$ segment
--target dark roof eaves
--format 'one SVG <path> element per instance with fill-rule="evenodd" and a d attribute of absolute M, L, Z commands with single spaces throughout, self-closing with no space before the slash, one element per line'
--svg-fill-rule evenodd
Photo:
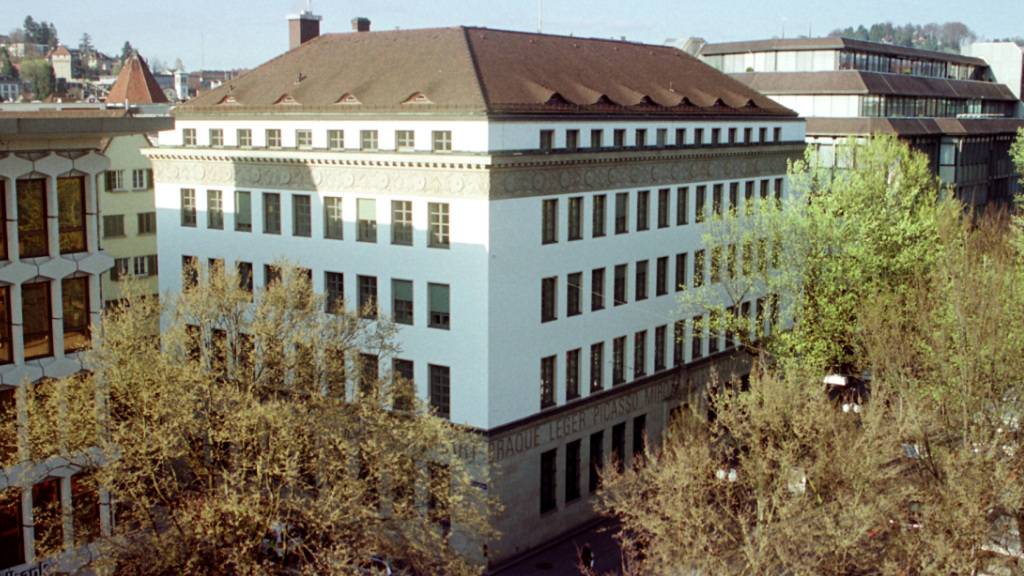
<path fill-rule="evenodd" d="M 784 50 L 801 51 L 848 48 L 878 53 L 891 53 L 909 56 L 915 56 L 983 66 L 988 65 L 983 58 L 903 46 L 843 37 L 827 37 L 824 38 L 774 39 L 714 43 L 705 44 L 700 51 L 701 56 L 712 56 L 763 51 L 780 51 Z"/>

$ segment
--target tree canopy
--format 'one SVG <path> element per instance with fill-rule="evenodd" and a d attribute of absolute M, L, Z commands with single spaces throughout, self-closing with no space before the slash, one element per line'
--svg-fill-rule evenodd
<path fill-rule="evenodd" d="M 32 60 L 26 60 L 21 63 L 21 71 L 20 75 L 23 81 L 28 85 L 28 89 L 33 93 L 36 99 L 42 100 L 47 98 L 54 92 L 56 85 L 56 80 L 54 71 L 52 65 L 45 59 L 36 59 Z"/>
<path fill-rule="evenodd" d="M 862 25 L 833 30 L 828 36 L 835 37 L 844 37 L 867 41 L 879 42 L 901 46 L 931 50 L 959 53 L 962 45 L 976 39 L 977 35 L 966 25 L 960 22 L 932 23 L 921 25 L 909 23 L 905 25 L 895 25 L 891 22 L 872 24 L 869 28 Z"/>

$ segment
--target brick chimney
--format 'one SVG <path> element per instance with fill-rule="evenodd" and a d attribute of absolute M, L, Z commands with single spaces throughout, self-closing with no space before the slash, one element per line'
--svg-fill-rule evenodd
<path fill-rule="evenodd" d="M 371 22 L 368 18 L 362 17 L 358 17 L 351 20 L 352 28 L 352 32 L 369 32 L 371 27 Z"/>
<path fill-rule="evenodd" d="M 289 29 L 289 50 L 294 49 L 301 45 L 319 36 L 321 16 L 313 14 L 310 10 L 306 10 L 296 14 L 288 15 Z"/>

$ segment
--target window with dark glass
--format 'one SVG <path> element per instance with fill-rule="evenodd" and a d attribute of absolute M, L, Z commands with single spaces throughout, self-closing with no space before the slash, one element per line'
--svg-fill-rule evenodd
<path fill-rule="evenodd" d="M 579 380 L 580 376 L 580 349 L 576 349 L 566 352 L 566 399 L 571 400 L 579 398 L 580 394 Z"/>
<path fill-rule="evenodd" d="M 592 269 L 590 290 L 591 298 L 591 311 L 603 310 L 605 306 L 604 300 L 605 282 L 605 268 Z"/>
<path fill-rule="evenodd" d="M 729 204 L 728 209 L 731 213 L 735 214 L 737 210 L 738 205 L 739 189 L 739 182 L 732 182 L 729 186 Z"/>
<path fill-rule="evenodd" d="M 582 440 L 578 439 L 566 444 L 565 475 L 565 491 L 564 498 L 566 503 L 577 500 L 581 495 L 581 448 Z"/>
<path fill-rule="evenodd" d="M 311 199 L 309 195 L 292 195 L 293 236 L 302 237 L 311 237 Z"/>
<path fill-rule="evenodd" d="M 103 238 L 120 238 L 125 236 L 124 227 L 124 215 L 103 215 Z"/>
<path fill-rule="evenodd" d="M 8 364 L 13 362 L 13 343 L 11 331 L 11 322 L 12 318 L 11 309 L 11 286 L 0 286 L 0 364 Z M 0 461 L 0 466 L 4 463 Z"/>
<path fill-rule="evenodd" d="M 541 310 L 541 318 L 542 322 L 549 322 L 557 319 L 557 277 L 549 277 L 542 279 Z"/>
<path fill-rule="evenodd" d="M 705 254 L 705 250 L 702 249 L 695 251 L 694 256 L 693 288 L 704 286 L 706 278 Z"/>
<path fill-rule="evenodd" d="M 566 315 L 571 316 L 580 315 L 582 306 L 581 300 L 583 277 L 582 272 L 570 273 L 567 278 L 567 310 Z"/>
<path fill-rule="evenodd" d="M 649 261 L 645 260 L 636 262 L 635 273 L 635 300 L 639 301 L 647 299 L 648 295 L 648 273 Z"/>
<path fill-rule="evenodd" d="M 343 239 L 342 199 L 337 197 L 325 197 L 323 206 L 324 214 L 324 237 L 328 239 Z"/>
<path fill-rule="evenodd" d="M 558 210 L 558 199 L 547 199 L 542 201 L 542 244 L 549 244 L 558 242 L 557 230 Z"/>
<path fill-rule="evenodd" d="M 392 211 L 391 238 L 392 244 L 410 246 L 413 242 L 413 227 L 412 202 L 408 201 L 392 200 Z"/>
<path fill-rule="evenodd" d="M 773 141 L 776 142 L 781 142 L 782 140 L 782 132 L 781 127 L 775 127 L 773 130 Z"/>
<path fill-rule="evenodd" d="M 378 130 L 360 130 L 360 149 L 366 151 L 376 151 L 378 148 Z"/>
<path fill-rule="evenodd" d="M 207 229 L 223 229 L 223 203 L 222 192 L 219 190 L 207 190 L 207 214 L 208 218 Z"/>
<path fill-rule="evenodd" d="M 685 363 L 684 350 L 685 326 L 685 320 L 678 320 L 674 323 L 673 344 L 673 365 L 678 367 Z"/>
<path fill-rule="evenodd" d="M 601 474 L 604 464 L 604 430 L 591 433 L 589 441 L 589 480 L 588 484 L 590 493 L 594 493 L 600 486 L 601 482 Z"/>
<path fill-rule="evenodd" d="M 657 224 L 658 228 L 665 228 L 669 226 L 670 194 L 670 189 L 660 189 L 658 192 L 657 219 Z"/>
<path fill-rule="evenodd" d="M 252 217 L 251 194 L 249 191 L 240 191 L 235 191 L 235 202 L 234 229 L 237 231 L 250 232 L 252 228 Z"/>
<path fill-rule="evenodd" d="M 606 206 L 607 196 L 603 194 L 593 196 L 592 231 L 592 237 L 596 238 L 605 236 L 606 232 Z"/>
<path fill-rule="evenodd" d="M 709 315 L 708 325 L 709 327 L 709 354 L 714 354 L 720 351 L 720 335 L 719 331 L 720 321 L 720 316 L 716 310 L 712 310 Z"/>
<path fill-rule="evenodd" d="M 251 294 L 253 290 L 253 274 L 252 263 L 250 262 L 238 261 L 236 265 L 239 278 L 239 288 L 242 290 Z"/>
<path fill-rule="evenodd" d="M 686 128 L 677 128 L 675 132 L 675 147 L 682 147 L 686 145 Z"/>
<path fill-rule="evenodd" d="M 647 146 L 647 130 L 645 129 L 639 128 L 635 130 L 635 141 L 634 145 L 638 148 L 643 148 Z"/>
<path fill-rule="evenodd" d="M 540 511 L 542 514 L 557 509 L 557 448 L 541 453 L 540 503 Z"/>
<path fill-rule="evenodd" d="M 702 185 L 696 187 L 695 214 L 695 222 L 700 223 L 705 221 L 706 217 L 706 186 Z"/>
<path fill-rule="evenodd" d="M 42 179 L 18 180 L 17 185 L 19 251 L 20 258 L 26 258 L 47 256 L 49 248 L 47 225 L 47 213 L 46 180 Z"/>
<path fill-rule="evenodd" d="M 414 366 L 414 361 L 395 358 L 393 361 L 393 375 L 394 379 L 393 404 L 395 410 L 407 411 L 412 409 L 415 401 Z"/>
<path fill-rule="evenodd" d="M 446 330 L 450 329 L 450 287 L 446 284 L 428 283 L 429 327 Z"/>
<path fill-rule="evenodd" d="M 638 378 L 646 375 L 646 346 L 647 330 L 636 332 L 634 338 L 634 377 Z"/>
<path fill-rule="evenodd" d="M 676 255 L 675 264 L 675 278 L 676 290 L 677 292 L 682 291 L 687 287 L 687 277 L 688 257 L 687 253 L 681 253 Z"/>
<path fill-rule="evenodd" d="M 554 130 L 541 130 L 540 133 L 539 149 L 542 151 L 551 151 L 554 147 Z"/>
<path fill-rule="evenodd" d="M 604 342 L 599 342 L 591 345 L 590 350 L 590 392 L 594 393 L 603 389 L 603 369 L 604 365 L 603 362 Z"/>
<path fill-rule="evenodd" d="M 711 145 L 717 145 L 721 143 L 721 128 L 712 128 L 711 133 Z"/>
<path fill-rule="evenodd" d="M 621 264 L 615 266 L 614 275 L 614 286 L 613 303 L 615 307 L 627 303 L 627 280 L 628 264 Z"/>
<path fill-rule="evenodd" d="M 660 326 L 655 329 L 654 336 L 654 371 L 660 371 L 666 369 L 665 354 L 665 340 L 667 332 L 667 326 Z"/>
<path fill-rule="evenodd" d="M 650 200 L 650 191 L 644 190 L 637 193 L 637 231 L 649 230 Z"/>
<path fill-rule="evenodd" d="M 667 136 L 668 132 L 667 129 L 662 128 L 657 130 L 656 135 L 656 145 L 659 147 L 665 147 L 667 144 Z"/>
<path fill-rule="evenodd" d="M 325 301 L 326 311 L 330 313 L 338 313 L 343 310 L 344 302 L 344 274 L 339 272 L 326 271 L 324 275 L 325 291 L 326 296 Z"/>
<path fill-rule="evenodd" d="M 413 282 L 409 280 L 392 279 L 392 312 L 395 322 L 399 324 L 414 325 L 414 309 Z M 433 310 L 430 315 L 433 316 Z"/>
<path fill-rule="evenodd" d="M 372 199 L 357 199 L 357 219 L 358 223 L 357 230 L 357 241 L 375 243 L 377 240 L 377 229 L 376 200 Z"/>
<path fill-rule="evenodd" d="M 734 144 L 738 141 L 736 139 L 737 133 L 737 128 L 728 128 L 728 133 L 727 140 L 728 144 Z"/>
<path fill-rule="evenodd" d="M 557 360 L 557 356 L 551 356 L 541 359 L 540 378 L 540 395 L 541 397 L 540 408 L 544 409 L 555 405 L 556 368 Z"/>
<path fill-rule="evenodd" d="M 723 184 L 715 184 L 713 187 L 713 192 L 712 211 L 715 216 L 722 216 L 723 189 Z"/>
<path fill-rule="evenodd" d="M 445 366 L 429 365 L 428 369 L 429 375 L 429 399 L 431 407 L 435 410 L 436 414 L 441 418 L 450 419 L 450 368 Z"/>
<path fill-rule="evenodd" d="M 583 197 L 571 197 L 568 202 L 568 241 L 580 240 L 582 236 L 583 204 Z"/>
<path fill-rule="evenodd" d="M 181 226 L 186 227 L 195 227 L 197 220 L 197 212 L 195 192 L 194 189 L 184 188 L 180 190 L 181 204 Z"/>
<path fill-rule="evenodd" d="M 374 276 L 368 276 L 358 275 L 359 303 L 360 316 L 363 318 L 376 319 L 378 314 L 377 307 L 377 278 Z"/>
<path fill-rule="evenodd" d="M 777 203 L 781 203 L 783 190 L 783 178 L 776 178 L 774 181 L 774 198 Z"/>
<path fill-rule="evenodd" d="M 688 214 L 689 202 L 689 187 L 679 187 L 677 191 L 676 218 L 676 225 L 687 225 L 689 222 Z"/>
<path fill-rule="evenodd" d="M 766 127 L 762 127 L 760 128 L 759 129 L 759 143 L 763 143 L 767 142 L 767 129 Z"/>
<path fill-rule="evenodd" d="M 723 266 L 722 265 L 722 256 L 723 248 L 720 246 L 716 246 L 711 249 L 710 276 L 710 280 L 712 284 L 720 282 L 722 275 Z"/>
<path fill-rule="evenodd" d="M 668 293 L 668 274 L 669 258 L 667 257 L 658 257 L 656 264 L 656 295 L 661 296 Z"/>
<path fill-rule="evenodd" d="M 644 453 L 646 441 L 646 414 L 641 414 L 633 418 L 632 455 L 634 462 Z"/>
<path fill-rule="evenodd" d="M 20 565 L 25 562 L 21 506 L 21 488 L 9 487 L 0 491 L 0 569 L 5 569 Z"/>
<path fill-rule="evenodd" d="M 8 251 L 8 247 L 6 227 L 7 214 L 6 205 L 6 182 L 0 178 L 0 223 L 4 223 L 0 227 L 0 260 L 6 260 L 9 258 Z"/>
<path fill-rule="evenodd" d="M 52 356 L 53 350 L 51 300 L 50 286 L 49 282 L 22 284 L 22 307 L 24 356 L 26 360 L 37 358 Z"/>
<path fill-rule="evenodd" d="M 692 318 L 691 329 L 691 359 L 695 360 L 703 356 L 703 340 L 704 322 L 702 316 L 696 316 Z"/>
<path fill-rule="evenodd" d="M 570 129 L 566 131 L 566 149 L 570 151 L 574 151 L 578 149 L 579 143 L 579 129 Z"/>
<path fill-rule="evenodd" d="M 703 146 L 705 142 L 704 141 L 704 128 L 694 128 L 694 139 L 693 144 L 696 146 Z"/>
<path fill-rule="evenodd" d="M 625 360 L 626 336 L 621 336 L 613 340 L 613 370 L 612 379 L 613 385 L 618 385 L 625 382 Z"/>
<path fill-rule="evenodd" d="M 754 187 L 754 181 L 746 181 L 744 188 L 744 214 L 748 216 L 752 214 L 754 203 L 754 196 L 755 192 Z"/>
<path fill-rule="evenodd" d="M 760 200 L 767 200 L 769 195 L 769 185 L 770 181 L 768 179 L 764 179 L 760 181 Z"/>
<path fill-rule="evenodd" d="M 270 288 L 271 286 L 280 282 L 282 275 L 281 270 L 278 266 L 269 264 L 264 264 L 264 284 L 265 288 Z"/>
<path fill-rule="evenodd" d="M 63 516 L 61 496 L 61 478 L 49 477 L 32 486 L 32 503 L 33 523 L 35 539 L 35 550 L 37 557 L 46 557 L 54 554 L 63 548 Z"/>
<path fill-rule="evenodd" d="M 267 234 L 280 234 L 281 230 L 281 220 L 280 195 L 276 193 L 263 192 L 263 232 Z"/>
<path fill-rule="evenodd" d="M 66 278 L 62 280 L 62 298 L 63 318 L 64 352 L 71 353 L 87 348 L 90 343 L 89 279 L 86 275 L 81 277 Z"/>
<path fill-rule="evenodd" d="M 615 199 L 615 234 L 622 234 L 628 232 L 628 218 L 629 196 L 629 192 L 621 192 L 616 194 Z"/>
<path fill-rule="evenodd" d="M 448 203 L 440 203 L 432 202 L 428 204 L 428 222 L 429 226 L 428 243 L 428 247 L 437 248 L 450 248 L 450 209 Z"/>
<path fill-rule="evenodd" d="M 626 129 L 615 129 L 613 133 L 614 143 L 614 147 L 619 148 L 624 148 L 626 144 Z"/>
<path fill-rule="evenodd" d="M 612 446 L 611 459 L 620 473 L 624 470 L 625 458 L 625 441 L 626 423 L 622 422 L 612 427 Z"/>

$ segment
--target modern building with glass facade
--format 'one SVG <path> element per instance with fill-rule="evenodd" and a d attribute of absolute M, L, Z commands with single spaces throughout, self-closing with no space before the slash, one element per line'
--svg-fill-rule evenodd
<path fill-rule="evenodd" d="M 986 61 L 978 57 L 929 51 L 842 38 L 814 38 L 705 44 L 699 52 L 704 61 L 797 112 L 807 119 L 807 140 L 823 165 L 836 166 L 845 162 L 835 154 L 835 145 L 847 138 L 882 133 L 898 135 L 928 156 L 934 170 L 965 204 L 1008 203 L 1020 190 L 1009 155 L 1009 147 L 1024 120 L 1018 118 L 1019 94 L 996 79 Z"/>
<path fill-rule="evenodd" d="M 170 119 L 137 119 L 123 112 L 71 107 L 66 109 L 0 111 L 0 233 L 0 571 L 4 574 L 33 574 L 48 570 L 67 570 L 73 566 L 76 551 L 109 526 L 105 496 L 87 471 L 76 465 L 74 455 L 47 450 L 32 429 L 27 404 L 53 393 L 53 380 L 73 375 L 84 370 L 81 352 L 91 346 L 102 305 L 100 276 L 113 266 L 113 259 L 103 251 L 99 233 L 98 182 L 110 164 L 102 152 L 106 138 L 162 129 L 171 125 Z"/>

